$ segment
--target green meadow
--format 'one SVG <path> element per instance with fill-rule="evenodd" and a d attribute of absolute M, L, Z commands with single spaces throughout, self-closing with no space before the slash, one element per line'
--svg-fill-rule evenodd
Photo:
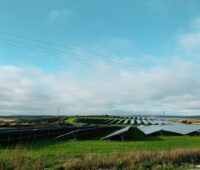
<path fill-rule="evenodd" d="M 114 141 L 92 140 L 83 140 L 75 141 L 77 140 L 59 141 L 50 139 L 46 139 L 9 145 L 2 145 L 0 151 L 0 169 L 3 170 L 43 170 L 41 169 L 50 170 L 86 170 L 90 169 L 103 170 L 118 170 L 123 169 L 144 170 L 149 169 L 162 170 L 169 170 L 176 169 L 185 170 L 199 163 L 200 159 L 200 137 L 192 136 L 169 136 L 165 137 L 160 137 L 157 139 L 152 139 L 141 141 L 128 141 L 124 142 Z"/>
<path fill-rule="evenodd" d="M 1 154 L 8 155 L 16 154 L 18 151 L 25 150 L 28 155 L 33 157 L 37 156 L 48 155 L 56 155 L 61 154 L 73 156 L 81 155 L 89 153 L 102 154 L 106 154 L 114 152 L 140 151 L 162 151 L 178 149 L 189 149 L 200 148 L 200 137 L 196 136 L 162 136 L 164 137 L 153 138 L 151 137 L 147 138 L 143 141 L 123 141 L 125 142 L 117 141 L 95 140 L 76 140 L 60 141 L 52 139 L 46 139 L 35 141 L 33 141 L 30 143 L 13 144 L 9 146 L 2 145 L 0 151 Z"/>

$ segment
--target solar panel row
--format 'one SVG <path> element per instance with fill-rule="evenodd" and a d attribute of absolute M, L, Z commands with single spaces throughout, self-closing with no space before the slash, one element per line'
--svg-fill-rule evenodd
<path fill-rule="evenodd" d="M 103 122 L 100 123 L 103 124 L 122 124 L 127 125 L 125 124 L 130 125 L 136 124 L 138 125 L 142 124 L 147 125 L 158 125 L 171 124 L 172 122 L 160 120 L 156 120 L 144 118 L 143 119 L 141 118 L 137 119 L 139 118 L 126 119 L 122 118 L 124 119 L 114 119 L 114 120 L 112 119 L 103 121 Z"/>
<path fill-rule="evenodd" d="M 117 118 L 105 119 L 82 119 L 79 121 L 84 123 L 91 124 L 95 124 L 102 125 L 111 124 L 109 125 L 113 124 L 117 124 L 132 125 L 136 124 L 137 125 L 142 125 L 140 124 L 149 125 L 159 125 L 170 124 L 173 122 L 165 121 L 160 119 L 156 119 L 144 117 L 129 117 L 123 116 L 125 117 L 119 117 L 116 119 Z M 122 119 L 119 119 L 120 118 Z"/>
<path fill-rule="evenodd" d="M 124 128 L 123 128 L 112 133 L 100 139 L 108 139 L 113 137 L 124 133 L 128 131 L 131 127 L 129 126 Z"/>
<path fill-rule="evenodd" d="M 185 135 L 190 134 L 194 132 L 195 132 L 199 133 L 200 131 L 200 125 L 180 124 L 182 123 L 175 123 L 173 124 L 163 125 L 159 125 L 143 126 L 139 126 L 138 129 L 140 130 L 146 135 L 154 134 L 155 133 L 165 131 L 163 132 L 177 133 L 175 134 Z"/>

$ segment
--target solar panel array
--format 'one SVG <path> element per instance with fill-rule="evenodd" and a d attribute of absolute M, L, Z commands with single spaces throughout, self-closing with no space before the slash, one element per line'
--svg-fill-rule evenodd
<path fill-rule="evenodd" d="M 200 133 L 200 125 L 183 124 L 181 123 L 175 123 L 173 124 L 163 125 L 159 125 L 143 126 L 138 126 L 139 131 L 140 130 L 146 135 L 154 134 L 155 133 L 165 131 L 163 132 L 177 133 L 175 134 L 185 135 L 190 134 L 194 132 Z"/>
<path fill-rule="evenodd" d="M 104 124 L 108 124 L 123 125 L 161 125 L 170 124 L 170 122 L 158 119 L 151 119 L 144 117 L 123 117 L 125 116 L 111 119 L 107 122 L 107 121 L 101 123 Z"/>
<path fill-rule="evenodd" d="M 166 121 L 161 119 L 149 117 L 129 116 L 116 116 L 116 117 L 100 118 L 79 118 L 79 120 L 78 122 L 84 123 L 90 125 L 128 125 L 126 126 L 131 125 L 165 125 L 170 124 L 173 122 Z"/>
<path fill-rule="evenodd" d="M 129 131 L 130 127 L 130 126 L 123 128 L 112 133 L 100 139 L 108 139 L 115 136 L 122 134 L 128 131 Z"/>

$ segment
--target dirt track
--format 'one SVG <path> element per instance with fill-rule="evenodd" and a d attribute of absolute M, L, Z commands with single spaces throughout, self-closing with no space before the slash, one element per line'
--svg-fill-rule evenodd
<path fill-rule="evenodd" d="M 17 119 L 8 118 L 0 118 L 0 122 L 13 122 Z"/>

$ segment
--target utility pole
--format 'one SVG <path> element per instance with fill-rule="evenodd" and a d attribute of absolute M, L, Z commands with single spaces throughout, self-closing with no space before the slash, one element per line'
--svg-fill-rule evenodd
<path fill-rule="evenodd" d="M 165 122 L 165 111 L 163 112 L 164 120 Z"/>
<path fill-rule="evenodd" d="M 57 109 L 57 116 L 61 115 L 60 114 L 60 109 Z"/>

